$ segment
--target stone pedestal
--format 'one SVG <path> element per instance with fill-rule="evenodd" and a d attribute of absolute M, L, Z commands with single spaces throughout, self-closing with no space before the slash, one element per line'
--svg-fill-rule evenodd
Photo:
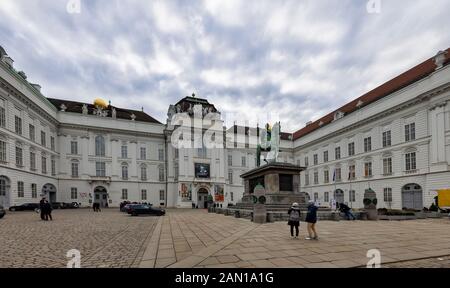
<path fill-rule="evenodd" d="M 259 224 L 263 224 L 267 222 L 267 210 L 265 205 L 263 204 L 255 204 L 253 208 L 253 222 Z"/>

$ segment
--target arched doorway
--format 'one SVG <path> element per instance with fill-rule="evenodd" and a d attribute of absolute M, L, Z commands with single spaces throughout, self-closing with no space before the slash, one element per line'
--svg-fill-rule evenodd
<path fill-rule="evenodd" d="M 337 203 L 343 203 L 345 202 L 345 198 L 344 191 L 340 189 L 336 189 L 338 190 L 335 190 L 334 194 L 334 198 Z"/>
<path fill-rule="evenodd" d="M 197 206 L 199 209 L 203 209 L 207 208 L 207 204 L 209 192 L 208 191 L 206 188 L 200 188 L 197 193 Z"/>
<path fill-rule="evenodd" d="M 106 188 L 102 186 L 99 186 L 94 189 L 94 203 L 96 203 L 100 204 L 100 207 L 104 208 L 108 206 L 108 194 Z"/>
<path fill-rule="evenodd" d="M 50 203 L 53 203 L 57 201 L 57 199 L 56 195 L 57 191 L 56 187 L 52 184 L 48 183 L 49 184 L 45 184 L 42 189 L 42 193 L 41 196 L 46 198 Z"/>
<path fill-rule="evenodd" d="M 416 184 L 407 184 L 409 185 L 405 185 L 402 189 L 402 208 L 421 210 L 423 209 L 423 193 L 422 188 L 420 185 Z"/>
<path fill-rule="evenodd" d="M 8 177 L 4 176 L 0 176 L 0 205 L 6 208 L 9 207 L 10 203 L 9 204 L 10 190 L 10 181 Z"/>

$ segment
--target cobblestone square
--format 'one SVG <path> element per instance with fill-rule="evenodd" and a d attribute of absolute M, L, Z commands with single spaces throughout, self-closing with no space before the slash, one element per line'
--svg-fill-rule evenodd
<path fill-rule="evenodd" d="M 450 221 L 446 219 L 434 219 L 407 221 L 381 221 L 375 222 L 363 221 L 322 221 L 318 223 L 319 241 L 303 240 L 307 229 L 302 222 L 300 239 L 290 239 L 288 226 L 283 222 L 270 223 L 263 225 L 255 224 L 247 220 L 208 213 L 204 210 L 168 210 L 165 217 L 131 217 L 114 209 L 107 209 L 100 213 L 95 213 L 90 210 L 57 210 L 53 211 L 54 221 L 44 222 L 40 220 L 39 215 L 33 212 L 10 212 L 0 222 L 0 267 L 66 267 L 68 259 L 65 254 L 71 249 L 78 249 L 81 253 L 81 267 L 121 267 L 162 268 L 166 267 L 183 268 L 191 267 L 222 268 L 267 268 L 274 267 L 297 268 L 328 267 L 340 268 L 357 267 L 365 267 L 368 261 L 367 250 L 378 249 L 381 254 L 382 267 L 445 267 L 450 268 L 449 260 L 450 250 Z"/>

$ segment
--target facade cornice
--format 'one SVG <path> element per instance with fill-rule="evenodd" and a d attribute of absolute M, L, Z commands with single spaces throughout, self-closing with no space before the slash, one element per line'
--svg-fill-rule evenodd
<path fill-rule="evenodd" d="M 128 135 L 138 137 L 148 137 L 159 138 L 164 139 L 164 134 L 151 133 L 126 130 L 112 128 L 108 128 L 91 126 L 77 124 L 67 123 L 61 123 L 59 126 L 60 129 L 71 129 L 86 130 L 90 132 L 101 133 L 109 134 L 111 133 L 115 133 Z M 83 136 L 85 137 L 90 138 L 87 136 Z"/>

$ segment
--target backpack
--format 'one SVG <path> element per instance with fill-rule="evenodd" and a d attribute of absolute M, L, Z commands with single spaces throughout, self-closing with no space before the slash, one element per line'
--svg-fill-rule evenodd
<path fill-rule="evenodd" d="M 289 219 L 289 221 L 300 221 L 300 210 L 294 209 L 293 209 L 290 214 Z"/>

